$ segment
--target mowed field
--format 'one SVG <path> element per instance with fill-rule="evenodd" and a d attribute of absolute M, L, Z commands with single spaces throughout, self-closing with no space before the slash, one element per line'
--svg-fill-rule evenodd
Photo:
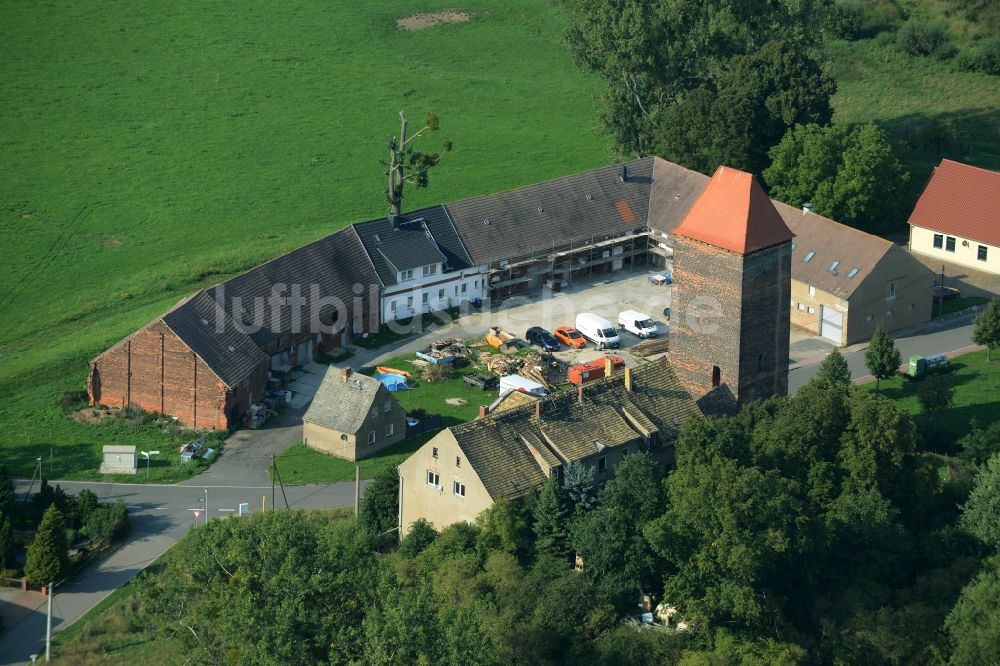
<path fill-rule="evenodd" d="M 418 127 L 428 109 L 440 115 L 441 129 L 423 145 L 435 147 L 448 137 L 456 147 L 431 176 L 431 188 L 407 193 L 408 208 L 505 189 L 608 163 L 608 141 L 597 131 L 594 114 L 599 82 L 578 72 L 562 45 L 563 18 L 552 6 L 532 0 L 451 3 L 318 1 L 181 3 L 87 0 L 75 3 L 29 3 L 0 1 L 0 157 L 0 284 L 0 458 L 18 475 L 30 475 L 36 456 L 49 457 L 50 446 L 73 447 L 62 456 L 57 450 L 53 476 L 80 476 L 81 468 L 99 463 L 100 444 L 156 442 L 157 432 L 128 433 L 71 422 L 55 401 L 64 391 L 84 388 L 88 360 L 189 293 L 347 225 L 384 213 L 382 156 L 403 108 Z M 398 18 L 442 8 L 466 10 L 472 20 L 406 32 L 395 25 Z"/>

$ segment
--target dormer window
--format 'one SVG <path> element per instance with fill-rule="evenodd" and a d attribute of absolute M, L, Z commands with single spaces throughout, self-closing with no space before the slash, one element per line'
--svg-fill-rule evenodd
<path fill-rule="evenodd" d="M 437 264 L 432 264 L 423 267 L 423 276 L 428 276 L 433 275 L 437 273 Z"/>
<path fill-rule="evenodd" d="M 413 279 L 413 269 L 408 269 L 410 270 L 405 270 L 400 272 L 400 281 L 404 281 Z"/>

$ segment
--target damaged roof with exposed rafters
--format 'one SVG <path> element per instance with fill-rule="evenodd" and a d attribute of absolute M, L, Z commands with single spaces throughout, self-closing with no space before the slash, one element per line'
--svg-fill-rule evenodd
<path fill-rule="evenodd" d="M 580 405 L 576 391 L 545 396 L 540 402 L 541 418 L 536 417 L 536 403 L 531 403 L 490 414 L 484 418 L 449 428 L 450 432 L 493 499 L 517 497 L 545 482 L 546 476 L 528 445 L 533 447 L 547 464 L 564 464 L 641 440 L 644 429 L 659 432 L 660 444 L 668 444 L 675 440 L 680 427 L 688 418 L 700 416 L 700 411 L 669 365 L 663 361 L 647 363 L 632 369 L 632 391 L 625 389 L 623 374 L 591 382 L 584 386 L 584 401 Z"/>

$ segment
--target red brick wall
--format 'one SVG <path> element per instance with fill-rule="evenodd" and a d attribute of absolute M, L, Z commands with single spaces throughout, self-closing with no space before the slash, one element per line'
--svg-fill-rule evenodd
<path fill-rule="evenodd" d="M 262 395 L 266 370 L 263 366 L 248 380 L 231 392 L 206 364 L 160 320 L 140 330 L 130 338 L 104 353 L 92 363 L 88 383 L 90 402 L 119 407 L 133 406 L 148 412 L 156 412 L 175 417 L 185 427 L 225 429 L 229 427 L 228 418 L 233 405 L 246 409 L 244 404 Z"/>
<path fill-rule="evenodd" d="M 672 300 L 670 362 L 677 374 L 696 400 L 706 397 L 701 404 L 707 411 L 728 412 L 745 402 L 787 392 L 790 280 L 790 245 L 786 244 L 745 256 L 683 237 L 674 237 L 674 291 Z M 713 388 L 713 365 L 720 369 L 721 387 Z"/>

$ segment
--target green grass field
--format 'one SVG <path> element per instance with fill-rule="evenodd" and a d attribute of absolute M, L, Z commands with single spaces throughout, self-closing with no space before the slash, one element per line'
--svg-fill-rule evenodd
<path fill-rule="evenodd" d="M 593 113 L 600 83 L 576 70 L 562 44 L 563 17 L 554 6 L 529 0 L 442 2 L 319 3 L 296 1 L 264 4 L 86 1 L 72 5 L 4 2 L 0 27 L 0 93 L 5 101 L 0 120 L 0 240 L 7 249 L 0 273 L 6 288 L 0 298 L 0 444 L 15 475 L 30 475 L 35 460 L 57 446 L 55 475 L 74 478 L 98 464 L 101 443 L 155 443 L 131 434 L 118 435 L 70 422 L 54 404 L 61 392 L 83 388 L 88 360 L 198 287 L 215 282 L 353 222 L 383 214 L 381 159 L 401 108 L 417 123 L 429 109 L 441 116 L 441 130 L 425 145 L 432 147 L 449 137 L 456 148 L 432 175 L 429 189 L 408 194 L 406 208 L 501 190 L 598 166 L 608 161 L 608 141 L 597 131 Z M 440 8 L 460 8 L 474 13 L 470 21 L 406 33 L 395 26 L 396 18 Z"/>
<path fill-rule="evenodd" d="M 901 376 L 881 382 L 881 392 L 898 403 L 901 408 L 911 414 L 924 440 L 925 449 L 947 453 L 955 441 L 971 431 L 971 422 L 974 418 L 982 428 L 997 419 L 1000 411 L 1000 357 L 987 362 L 986 351 L 964 354 L 952 360 L 950 370 L 942 375 L 954 389 L 953 406 L 942 413 L 929 415 L 924 412 L 917 396 L 921 381 L 913 381 Z M 863 385 L 864 390 L 875 391 L 875 383 Z"/>

